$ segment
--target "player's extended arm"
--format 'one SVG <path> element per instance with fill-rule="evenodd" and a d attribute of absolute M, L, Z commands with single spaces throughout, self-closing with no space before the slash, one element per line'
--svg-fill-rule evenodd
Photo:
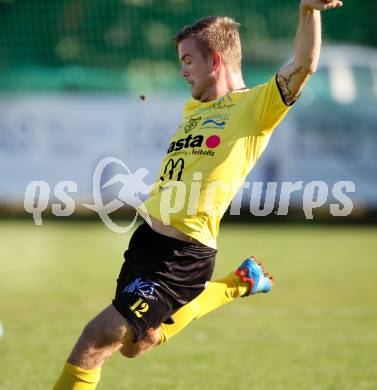
<path fill-rule="evenodd" d="M 340 7 L 343 5 L 341 1 L 329 0 L 301 0 L 300 9 L 299 23 L 296 35 L 294 51 L 294 57 L 292 61 L 280 69 L 277 75 L 277 80 L 280 90 L 287 105 L 291 104 L 296 100 L 306 83 L 317 68 L 319 58 L 321 43 L 321 21 L 320 12 L 323 11 Z"/>

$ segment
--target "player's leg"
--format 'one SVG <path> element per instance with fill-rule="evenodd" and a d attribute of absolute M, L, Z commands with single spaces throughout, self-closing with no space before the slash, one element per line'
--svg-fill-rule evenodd
<path fill-rule="evenodd" d="M 209 282 L 206 288 L 199 296 L 176 312 L 172 317 L 174 324 L 162 324 L 160 331 L 161 344 L 165 342 L 185 328 L 191 321 L 197 319 L 218 308 L 230 302 L 236 298 L 241 296 L 246 293 L 249 287 L 247 283 L 242 281 L 233 272 L 229 275 L 219 280 Z"/>
<path fill-rule="evenodd" d="M 139 277 L 127 287 L 123 289 L 118 283 L 117 293 L 113 303 L 86 325 L 71 353 L 60 377 L 53 390 L 90 390 L 95 388 L 100 378 L 100 372 L 103 362 L 114 353 L 118 351 L 125 357 L 135 357 L 152 349 L 160 341 L 158 327 L 164 317 L 170 316 L 171 310 L 165 302 L 160 292 L 156 292 L 146 297 L 141 298 L 133 293 L 135 288 L 144 288 L 148 285 L 153 285 L 151 281 L 143 280 Z M 158 296 L 158 300 L 154 299 Z"/>
<path fill-rule="evenodd" d="M 243 262 L 239 268 L 224 278 L 215 281 L 209 282 L 205 290 L 196 298 L 181 308 L 172 316 L 174 324 L 162 324 L 160 328 L 160 343 L 164 343 L 183 329 L 192 321 L 200 318 L 219 307 L 232 301 L 236 298 L 241 297 L 260 292 L 268 292 L 274 283 L 274 279 L 267 274 L 263 269 L 262 264 L 257 265 L 254 258 L 250 258 Z"/>
<path fill-rule="evenodd" d="M 100 377 L 100 373 L 101 367 L 104 361 L 115 352 L 119 350 L 125 345 L 132 342 L 135 336 L 134 332 L 122 315 L 111 305 L 100 313 L 91 321 L 87 324 L 72 351 L 64 368 L 62 373 L 54 387 L 55 390 L 84 390 L 95 389 Z"/>

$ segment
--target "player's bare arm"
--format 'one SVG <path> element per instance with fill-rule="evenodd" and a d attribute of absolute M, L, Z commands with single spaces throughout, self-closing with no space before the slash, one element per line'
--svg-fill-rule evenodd
<path fill-rule="evenodd" d="M 299 23 L 295 39 L 294 56 L 292 61 L 280 69 L 277 75 L 277 81 L 281 92 L 287 105 L 292 104 L 298 97 L 305 85 L 317 68 L 320 53 L 321 43 L 321 21 L 320 12 L 341 7 L 343 2 L 335 0 L 302 0 L 300 4 Z"/>

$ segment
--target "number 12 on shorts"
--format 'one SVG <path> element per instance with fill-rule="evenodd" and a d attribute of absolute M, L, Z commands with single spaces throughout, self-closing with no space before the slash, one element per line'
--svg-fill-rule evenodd
<path fill-rule="evenodd" d="M 148 303 L 144 302 L 140 297 L 130 308 L 131 311 L 134 312 L 137 317 L 140 318 L 142 317 L 144 313 L 148 311 L 149 307 Z"/>

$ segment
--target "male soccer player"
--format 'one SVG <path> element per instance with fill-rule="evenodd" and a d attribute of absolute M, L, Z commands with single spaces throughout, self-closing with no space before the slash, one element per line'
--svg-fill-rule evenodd
<path fill-rule="evenodd" d="M 237 270 L 223 279 L 205 284 L 211 278 L 216 251 L 216 241 L 220 220 L 235 193 L 264 150 L 274 129 L 286 114 L 317 67 L 321 43 L 320 11 L 343 6 L 340 0 L 301 0 L 299 24 L 296 37 L 293 60 L 281 68 L 269 82 L 251 89 L 246 89 L 241 72 L 241 49 L 237 23 L 226 17 L 208 17 L 182 29 L 174 39 L 181 64 L 181 74 L 190 85 L 193 99 L 188 101 L 184 108 L 181 126 L 172 139 L 160 171 L 159 179 L 145 204 L 152 221 L 152 227 L 145 223 L 137 229 L 131 239 L 119 277 L 114 301 L 86 326 L 71 353 L 60 377 L 54 388 L 59 390 L 76 389 L 94 389 L 99 380 L 101 367 L 106 358 L 119 350 L 125 357 L 134 357 L 153 348 L 181 330 L 191 321 L 238 297 L 271 290 L 273 280 L 252 257 L 243 262 Z M 166 210 L 171 211 L 170 204 L 164 206 L 165 192 L 173 193 L 171 186 L 176 186 L 174 202 L 181 202 L 181 206 L 167 216 Z"/>

